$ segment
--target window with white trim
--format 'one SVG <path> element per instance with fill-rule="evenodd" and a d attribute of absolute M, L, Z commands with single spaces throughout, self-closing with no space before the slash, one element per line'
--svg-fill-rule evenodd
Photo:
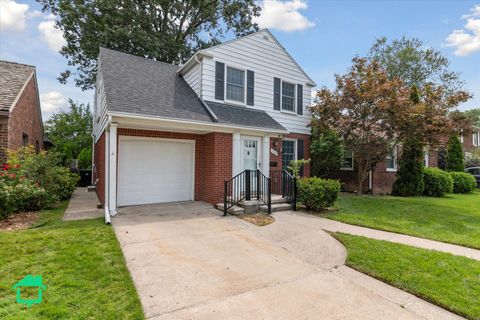
<path fill-rule="evenodd" d="M 474 132 L 473 135 L 473 145 L 476 146 L 480 146 L 480 132 Z"/>
<path fill-rule="evenodd" d="M 245 98 L 245 71 L 237 69 L 231 67 L 227 67 L 226 86 L 226 99 L 241 102 L 243 103 Z"/>
<path fill-rule="evenodd" d="M 386 160 L 386 170 L 389 171 L 397 171 L 397 155 L 396 148 L 395 148 L 387 155 Z"/>
<path fill-rule="evenodd" d="M 424 165 L 425 167 L 429 167 L 429 150 L 424 150 L 424 158 L 423 156 L 424 161 Z"/>
<path fill-rule="evenodd" d="M 296 146 L 297 142 L 296 140 L 288 140 L 284 139 L 282 143 L 282 168 L 285 169 L 289 166 L 291 161 L 296 160 L 297 156 L 297 150 Z"/>
<path fill-rule="evenodd" d="M 295 111 L 295 91 L 296 85 L 294 84 L 282 81 L 281 107 L 282 111 L 296 112 Z"/>
<path fill-rule="evenodd" d="M 353 151 L 348 149 L 347 148 L 344 152 L 344 155 L 342 161 L 341 168 L 339 169 L 344 170 L 353 170 L 354 168 L 354 160 Z"/>

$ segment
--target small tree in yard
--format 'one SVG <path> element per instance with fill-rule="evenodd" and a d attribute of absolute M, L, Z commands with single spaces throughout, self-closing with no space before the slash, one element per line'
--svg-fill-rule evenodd
<path fill-rule="evenodd" d="M 403 146 L 399 169 L 397 173 L 397 178 L 394 183 L 392 189 L 392 194 L 400 196 L 418 196 L 422 195 L 424 189 L 423 174 L 423 151 L 418 139 L 407 139 Z"/>
<path fill-rule="evenodd" d="M 462 147 L 459 137 L 457 135 L 453 135 L 449 137 L 448 145 L 446 163 L 446 167 L 447 171 L 462 172 L 464 171 L 464 159 Z"/>
<path fill-rule="evenodd" d="M 358 192 L 363 195 L 363 185 L 368 175 L 368 171 L 372 169 L 387 156 L 399 141 L 399 128 L 406 125 L 402 122 L 409 118 L 405 113 L 409 111 L 410 100 L 408 88 L 404 87 L 401 81 L 397 79 L 390 79 L 387 74 L 376 61 L 369 62 L 366 58 L 353 58 L 353 65 L 347 74 L 340 76 L 336 75 L 336 88 L 332 91 L 324 87 L 317 92 L 316 102 L 311 108 L 313 116 L 312 121 L 312 129 L 321 131 L 331 130 L 339 135 L 343 139 L 346 148 L 352 150 L 355 156 L 355 165 L 357 173 Z"/>
<path fill-rule="evenodd" d="M 341 140 L 339 136 L 336 132 L 329 130 L 320 133 L 312 131 L 311 154 L 312 158 L 311 169 L 311 176 L 326 177 L 331 173 L 339 169 L 340 168 L 344 152 L 343 142 Z"/>

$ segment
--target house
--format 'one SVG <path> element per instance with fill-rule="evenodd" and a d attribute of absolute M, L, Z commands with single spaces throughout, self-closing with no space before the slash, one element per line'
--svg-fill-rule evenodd
<path fill-rule="evenodd" d="M 374 170 L 370 171 L 367 181 L 365 182 L 364 189 L 374 194 L 390 194 L 395 180 L 399 164 L 398 163 L 401 150 L 400 145 L 387 156 L 385 160 L 377 164 Z M 342 166 L 338 172 L 334 173 L 333 177 L 339 179 L 342 183 L 344 190 L 350 192 L 356 192 L 358 188 L 358 177 L 355 169 L 354 156 L 352 152 L 347 150 L 344 157 Z M 444 149 L 438 148 L 426 148 L 424 152 L 424 163 L 425 167 L 444 167 L 446 163 L 446 153 Z M 461 135 L 460 139 L 462 143 L 465 159 L 471 157 L 473 150 L 480 147 L 480 128 L 474 126 L 472 134 Z"/>
<path fill-rule="evenodd" d="M 22 146 L 33 145 L 38 151 L 43 149 L 44 134 L 35 66 L 28 65 L 12 62 L 4 61 L 0 61 L 0 163 L 6 161 L 6 149 L 14 150 Z"/>
<path fill-rule="evenodd" d="M 198 51 L 182 67 L 102 48 L 99 53 L 94 114 L 94 179 L 98 196 L 104 207 L 107 216 L 116 214 L 117 207 L 143 204 L 192 200 L 205 201 L 214 204 L 224 200 L 224 182 L 245 170 L 258 170 L 267 176 L 285 167 L 291 160 L 309 158 L 310 132 L 308 127 L 311 115 L 307 108 L 311 101 L 311 90 L 316 85 L 269 31 L 264 29 L 255 33 Z M 307 166 L 302 174 L 310 175 Z"/>

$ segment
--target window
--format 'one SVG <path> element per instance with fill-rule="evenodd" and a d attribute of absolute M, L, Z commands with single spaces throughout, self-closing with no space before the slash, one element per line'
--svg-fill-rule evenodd
<path fill-rule="evenodd" d="M 244 102 L 245 82 L 245 72 L 241 70 L 235 69 L 227 66 L 226 92 L 226 99 L 240 102 Z"/>
<path fill-rule="evenodd" d="M 29 142 L 29 139 L 27 134 L 23 133 L 22 136 L 22 146 L 27 146 Z"/>
<path fill-rule="evenodd" d="M 296 160 L 296 140 L 283 140 L 282 147 L 282 165 L 283 169 L 286 169 L 292 160 Z"/>
<path fill-rule="evenodd" d="M 354 166 L 353 150 L 345 150 L 344 155 L 342 161 L 341 170 L 353 170 Z"/>
<path fill-rule="evenodd" d="M 288 111 L 295 112 L 295 84 L 288 83 L 282 81 L 282 110 Z"/>
<path fill-rule="evenodd" d="M 480 146 L 480 132 L 474 132 L 473 135 L 473 145 L 476 146 Z"/>
<path fill-rule="evenodd" d="M 424 161 L 424 165 L 425 167 L 429 167 L 429 150 L 425 150 L 424 153 L 424 158 L 423 156 Z"/>
<path fill-rule="evenodd" d="M 397 159 L 396 149 L 394 149 L 387 155 L 386 160 L 386 170 L 389 171 L 396 171 L 397 169 Z"/>

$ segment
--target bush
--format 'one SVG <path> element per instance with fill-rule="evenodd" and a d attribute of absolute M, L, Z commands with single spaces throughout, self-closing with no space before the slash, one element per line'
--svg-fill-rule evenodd
<path fill-rule="evenodd" d="M 473 175 L 463 172 L 450 172 L 450 176 L 452 177 L 453 181 L 453 192 L 456 193 L 466 193 L 474 191 L 477 185 L 476 181 Z"/>
<path fill-rule="evenodd" d="M 444 195 L 453 191 L 453 180 L 449 173 L 440 169 L 436 168 L 425 168 L 423 175 L 424 186 L 424 190 L 423 194 L 427 196 L 440 197 Z"/>
<path fill-rule="evenodd" d="M 324 179 L 313 177 L 308 178 L 303 178 L 298 180 L 298 201 L 308 210 L 320 211 L 325 208 L 332 206 L 336 201 L 341 188 L 341 184 L 338 180 Z"/>
<path fill-rule="evenodd" d="M 396 175 L 396 179 L 391 190 L 393 195 L 406 197 L 411 196 L 421 196 L 424 190 L 423 173 L 423 159 L 424 153 L 422 147 L 417 139 L 408 139 L 404 144 L 400 161 L 400 168 Z"/>
<path fill-rule="evenodd" d="M 449 139 L 446 160 L 446 170 L 454 172 L 464 172 L 465 167 L 464 166 L 464 158 L 461 141 L 457 135 L 452 135 Z"/>
<path fill-rule="evenodd" d="M 83 149 L 80 153 L 77 160 L 78 160 L 78 168 L 81 169 L 91 169 L 92 167 L 92 150 L 90 149 Z"/>

